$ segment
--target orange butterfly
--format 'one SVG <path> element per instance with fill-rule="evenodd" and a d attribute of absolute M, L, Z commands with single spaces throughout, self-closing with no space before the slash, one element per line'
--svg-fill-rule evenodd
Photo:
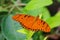
<path fill-rule="evenodd" d="M 35 30 L 36 31 L 40 30 L 46 32 L 50 32 L 50 28 L 48 24 L 44 21 L 40 19 L 37 17 L 37 18 L 33 16 L 22 14 L 17 14 L 12 17 L 12 18 L 22 24 L 24 28 L 31 30 Z"/>

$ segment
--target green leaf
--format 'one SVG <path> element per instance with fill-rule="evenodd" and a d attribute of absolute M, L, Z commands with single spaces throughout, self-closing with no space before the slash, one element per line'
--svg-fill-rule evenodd
<path fill-rule="evenodd" d="M 42 19 L 45 20 L 51 17 L 50 14 L 48 10 L 46 7 L 40 8 L 40 14 L 42 14 Z M 41 16 L 41 15 L 40 16 Z"/>
<path fill-rule="evenodd" d="M 4 40 L 5 39 L 1 32 L 0 33 L 0 40 Z"/>
<path fill-rule="evenodd" d="M 32 38 L 34 39 L 32 40 L 43 40 L 44 38 L 44 34 L 40 31 L 36 31 L 38 32 L 35 32 Z"/>
<path fill-rule="evenodd" d="M 48 0 L 41 1 L 41 0 L 31 0 L 31 2 L 30 2 L 26 5 L 26 7 L 23 9 L 23 13 L 30 15 L 35 16 L 35 17 L 39 15 L 41 16 L 41 13 L 43 17 L 43 20 L 45 20 L 50 17 L 50 15 L 48 9 L 45 7 L 47 4 L 49 4 L 49 5 L 52 4 L 52 0 L 49 0 L 49 1 Z M 45 5 L 42 8 L 41 5 Z M 42 2 L 45 2 L 45 3 L 42 3 Z M 31 2 L 33 2 L 31 3 Z M 48 3 L 48 2 L 50 2 Z M 40 5 L 40 4 L 42 4 Z M 48 2 L 47 1 L 48 1 Z M 50 3 L 50 4 L 49 3 Z M 36 7 L 37 6 L 37 7 Z"/>
<path fill-rule="evenodd" d="M 39 9 L 34 9 L 36 10 L 31 9 L 33 10 L 28 10 L 24 9 L 23 12 L 25 14 L 26 14 L 30 15 L 35 16 L 39 15 L 40 11 Z"/>
<path fill-rule="evenodd" d="M 22 29 L 23 29 L 21 25 L 17 22 L 12 19 L 12 14 L 8 14 L 10 15 L 5 16 L 2 21 L 2 26 L 1 24 L 2 28 L 2 31 L 7 40 L 26 40 L 30 39 L 33 34 L 33 32 L 26 30 L 24 31 L 26 32 L 21 33 L 23 32 L 20 32 L 16 31 Z M 21 30 L 21 31 L 22 31 L 23 30 Z"/>
<path fill-rule="evenodd" d="M 47 1 L 49 0 L 31 0 L 27 5 L 25 8 L 25 9 L 30 10 L 34 9 L 34 11 L 37 7 L 37 9 L 48 5 L 52 4 L 52 0 Z"/>
<path fill-rule="evenodd" d="M 7 12 L 8 10 L 7 9 L 2 7 L 1 5 L 0 7 L 0 12 L 4 11 Z"/>
<path fill-rule="evenodd" d="M 40 19 L 42 15 L 42 19 L 45 20 L 50 17 L 50 14 L 47 8 L 45 7 L 41 7 L 43 8 L 38 8 L 37 10 L 37 7 L 34 11 L 33 9 L 31 10 L 26 10 L 25 8 L 23 13 L 30 15 L 35 16 L 35 17 L 39 15 Z"/>
<path fill-rule="evenodd" d="M 27 3 L 32 0 L 20 0 L 24 3 Z"/>
<path fill-rule="evenodd" d="M 56 27 L 60 25 L 60 10 L 56 15 L 46 20 L 47 22 L 50 26 L 52 28 Z"/>

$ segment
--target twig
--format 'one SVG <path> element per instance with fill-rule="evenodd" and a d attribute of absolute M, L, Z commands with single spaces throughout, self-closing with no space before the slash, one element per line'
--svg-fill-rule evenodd
<path fill-rule="evenodd" d="M 13 0 L 10 1 L 12 1 L 14 5 L 12 7 L 9 11 L 10 14 L 14 8 L 17 7 L 20 12 L 22 10 L 17 6 L 25 6 L 27 4 L 21 3 L 21 0 L 17 0 L 15 3 Z M 11 6 L 10 5 L 10 7 L 11 7 Z"/>

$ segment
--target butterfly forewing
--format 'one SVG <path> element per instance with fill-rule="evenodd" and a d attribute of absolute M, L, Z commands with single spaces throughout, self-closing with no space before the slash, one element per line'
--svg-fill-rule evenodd
<path fill-rule="evenodd" d="M 34 21 L 34 17 L 31 17 L 27 16 L 23 18 L 27 18 L 25 19 L 24 19 L 22 23 L 26 29 L 27 28 L 30 29 Z"/>

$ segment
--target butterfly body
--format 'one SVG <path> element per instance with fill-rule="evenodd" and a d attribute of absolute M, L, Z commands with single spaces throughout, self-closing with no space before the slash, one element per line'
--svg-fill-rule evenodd
<path fill-rule="evenodd" d="M 46 32 L 50 32 L 50 28 L 48 24 L 44 21 L 36 17 L 28 15 L 22 14 L 18 14 L 14 16 L 13 15 L 13 19 L 17 21 L 22 24 L 24 28 L 31 30 L 35 30 L 36 31 L 40 30 Z"/>

